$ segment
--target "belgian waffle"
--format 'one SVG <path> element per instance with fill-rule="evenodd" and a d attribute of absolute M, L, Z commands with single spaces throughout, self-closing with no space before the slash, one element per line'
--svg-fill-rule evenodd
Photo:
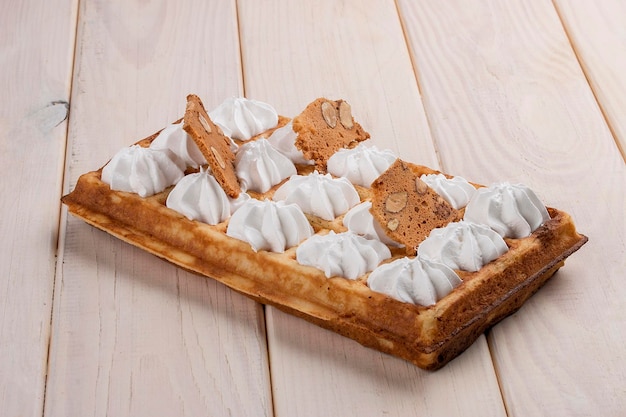
<path fill-rule="evenodd" d="M 279 254 L 262 250 L 255 252 L 248 243 L 225 235 L 229 220 L 213 225 L 191 220 L 164 205 L 171 188 L 145 198 L 133 193 L 113 190 L 101 180 L 102 169 L 80 175 L 74 190 L 62 199 L 71 214 L 104 231 L 187 270 L 212 278 L 261 303 L 267 304 L 350 338 L 366 346 L 407 360 L 422 368 L 432 370 L 440 368 L 469 347 L 479 335 L 502 319 L 516 311 L 564 264 L 564 260 L 584 244 L 587 238 L 576 231 L 572 218 L 566 213 L 554 208 L 547 208 L 551 218 L 526 238 L 505 240 L 510 250 L 476 272 L 456 271 L 463 282 L 434 305 L 426 307 L 402 302 L 368 289 L 366 274 L 354 280 L 338 277 L 327 278 L 322 270 L 300 264 L 296 259 L 296 245 Z M 329 221 L 310 215 L 306 215 L 316 234 L 345 231 L 341 216 Z M 440 173 L 427 167 L 405 162 L 415 175 Z M 372 200 L 372 189 L 355 185 L 361 201 Z M 271 198 L 280 183 L 263 193 L 248 192 L 253 199 Z M 390 247 L 393 259 L 408 256 L 404 248 Z M 309 175 L 315 167 L 298 165 L 298 174 Z M 146 148 L 158 133 L 135 143 Z"/>

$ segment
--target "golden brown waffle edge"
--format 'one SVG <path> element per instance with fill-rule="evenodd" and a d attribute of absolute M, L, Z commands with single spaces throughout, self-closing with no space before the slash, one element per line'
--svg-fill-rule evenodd
<path fill-rule="evenodd" d="M 354 281 L 340 277 L 326 278 L 323 272 L 312 267 L 300 265 L 295 259 L 295 247 L 282 254 L 263 251 L 254 252 L 248 243 L 226 236 L 226 222 L 213 226 L 191 220 L 163 205 L 169 189 L 152 197 L 142 198 L 132 193 L 114 191 L 100 180 L 101 170 L 84 173 L 78 180 L 74 190 L 62 199 L 71 214 L 104 231 L 187 270 L 212 278 L 245 295 L 353 339 L 364 345 L 405 359 L 424 369 L 438 369 L 469 347 L 479 335 L 502 319 L 516 311 L 563 265 L 565 259 L 588 240 L 577 232 L 570 216 L 560 210 L 549 208 L 551 219 L 525 239 L 507 239 L 510 250 L 475 273 L 459 272 L 464 282 L 432 307 L 424 307 L 401 302 L 370 290 L 365 283 L 365 277 Z M 337 220 L 330 225 L 323 223 L 315 225 L 315 230 L 324 233 L 327 226 L 340 227 Z M 429 168 L 411 164 L 411 169 L 420 173 L 438 172 Z M 156 134 L 137 143 L 146 147 Z M 396 251 L 395 257 L 405 256 L 402 252 Z M 362 196 L 367 196 L 367 190 L 360 189 Z"/>

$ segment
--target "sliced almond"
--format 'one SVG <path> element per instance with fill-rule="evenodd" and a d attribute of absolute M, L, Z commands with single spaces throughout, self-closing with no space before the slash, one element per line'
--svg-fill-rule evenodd
<path fill-rule="evenodd" d="M 211 133 L 212 130 L 208 122 L 205 118 L 201 113 L 198 113 L 198 118 L 201 124 L 205 130 L 209 133 Z"/>
<path fill-rule="evenodd" d="M 398 228 L 399 224 L 399 220 L 396 218 L 392 219 L 387 223 L 387 228 L 392 231 L 394 231 Z"/>
<path fill-rule="evenodd" d="M 218 150 L 212 146 L 211 145 L 210 149 L 213 155 L 217 161 L 219 165 L 222 169 L 225 169 L 226 165 L 224 160 Z"/>
<path fill-rule="evenodd" d="M 421 195 L 425 194 L 428 190 L 429 187 L 428 186 L 425 182 L 418 178 L 416 178 L 416 189 L 417 193 Z"/>
<path fill-rule="evenodd" d="M 321 104 L 321 109 L 322 115 L 325 121 L 330 128 L 335 128 L 337 123 L 337 113 L 335 108 L 333 104 L 327 101 L 326 101 Z"/>
<path fill-rule="evenodd" d="M 352 129 L 354 125 L 351 111 L 351 107 L 349 103 L 345 101 L 342 101 L 339 106 L 339 119 L 344 128 L 348 129 Z"/>
<path fill-rule="evenodd" d="M 408 193 L 405 191 L 396 192 L 391 194 L 386 198 L 385 203 L 385 211 L 392 213 L 397 213 L 401 211 L 406 207 L 408 200 Z"/>

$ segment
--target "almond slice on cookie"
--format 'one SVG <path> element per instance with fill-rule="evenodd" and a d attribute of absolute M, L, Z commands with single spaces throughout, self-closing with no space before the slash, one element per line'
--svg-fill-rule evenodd
<path fill-rule="evenodd" d="M 372 183 L 372 206 L 370 210 L 373 216 L 388 236 L 395 241 L 404 244 L 408 255 L 415 255 L 417 246 L 427 237 L 433 228 L 442 227 L 451 222 L 460 220 L 462 216 L 459 211 L 455 209 L 423 181 L 411 169 L 409 164 L 398 159 Z"/>
<path fill-rule="evenodd" d="M 325 98 L 318 98 L 307 106 L 304 111 L 293 119 L 293 129 L 297 134 L 295 145 L 304 155 L 307 160 L 313 160 L 319 172 L 326 172 L 326 164 L 329 158 L 338 150 L 344 148 L 351 148 L 370 137 L 370 136 L 353 117 L 350 104 L 343 100 L 329 100 Z"/>
<path fill-rule="evenodd" d="M 216 180 L 222 187 L 228 196 L 235 198 L 240 194 L 241 190 L 237 177 L 234 165 L 235 156 L 230 146 L 230 139 L 224 135 L 220 127 L 213 122 L 208 115 L 199 97 L 195 95 L 191 94 L 187 96 L 187 104 L 184 119 L 183 129 L 188 133 L 197 145 L 208 163 Z"/>

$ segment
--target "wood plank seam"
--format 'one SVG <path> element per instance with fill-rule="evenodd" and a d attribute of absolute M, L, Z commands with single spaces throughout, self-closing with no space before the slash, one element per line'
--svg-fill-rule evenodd
<path fill-rule="evenodd" d="M 571 35 L 570 31 L 557 2 L 555 0 L 551 0 L 564 32 L 567 38 L 581 70 L 594 97 L 596 103 L 609 130 L 617 148 L 623 160 L 626 162 L 626 150 L 621 145 L 616 132 L 608 116 L 605 108 L 599 98 L 593 83 L 584 64 L 584 60 L 581 56 L 576 43 Z"/>
<path fill-rule="evenodd" d="M 237 32 L 237 41 L 239 49 L 240 75 L 242 94 L 243 97 L 247 97 L 246 94 L 246 82 L 244 68 L 244 56 L 243 49 L 241 28 L 240 13 L 240 7 L 239 0 L 234 0 L 235 6 L 235 23 L 237 27 L 236 34 Z"/>
<path fill-rule="evenodd" d="M 397 0 L 393 0 L 394 2 L 395 9 L 402 33 L 402 34 L 408 54 L 414 78 L 420 98 L 424 97 L 422 84 L 420 79 L 415 57 L 412 49 L 410 46 L 409 37 L 407 33 L 406 24 L 404 20 Z M 435 155 L 439 169 L 445 172 L 450 172 L 444 164 L 439 151 L 437 145 L 431 126 L 431 121 L 427 106 L 423 106 L 427 130 L 430 132 L 430 138 L 436 155 Z"/>
<path fill-rule="evenodd" d="M 272 364 L 270 351 L 271 347 L 267 333 L 268 321 L 266 310 L 267 306 L 263 304 L 261 309 L 263 316 L 265 351 L 268 368 L 267 374 L 269 387 L 268 388 L 270 402 L 269 407 L 272 416 L 278 415 L 277 414 L 274 398 L 276 394 L 271 371 Z M 237 42 L 239 47 L 240 75 L 242 94 L 243 97 L 247 97 L 246 92 L 246 80 L 244 68 L 245 64 L 241 28 L 240 8 L 241 6 L 239 0 L 234 0 L 235 6 L 235 23 L 237 27 Z"/>
<path fill-rule="evenodd" d="M 492 346 L 489 335 L 492 330 L 488 330 L 485 334 L 486 341 L 493 366 L 494 372 L 500 395 L 503 407 L 507 417 L 511 416 L 512 414 L 509 409 L 509 404 L 506 398 L 505 391 L 503 384 L 502 377 L 503 375 L 498 364 L 497 358 L 495 356 L 495 352 Z"/>
<path fill-rule="evenodd" d="M 60 197 L 69 191 L 70 167 L 69 161 L 71 153 L 71 146 L 69 138 L 71 119 L 71 103 L 73 95 L 74 87 L 77 52 L 78 33 L 81 14 L 81 0 L 76 0 L 74 19 L 74 27 L 72 33 L 72 61 L 69 70 L 69 81 L 68 100 L 58 102 L 66 107 L 67 112 L 64 120 L 66 123 L 64 137 L 64 157 L 60 168 L 61 182 L 61 186 L 58 192 L 58 217 L 55 256 L 56 258 L 52 285 L 51 304 L 47 340 L 45 365 L 44 386 L 42 397 L 42 416 L 46 416 L 47 392 L 50 372 L 52 339 L 54 336 L 54 317 L 56 304 L 57 290 L 57 283 L 62 281 L 65 243 L 65 238 L 67 227 L 67 209 L 62 203 Z"/>

